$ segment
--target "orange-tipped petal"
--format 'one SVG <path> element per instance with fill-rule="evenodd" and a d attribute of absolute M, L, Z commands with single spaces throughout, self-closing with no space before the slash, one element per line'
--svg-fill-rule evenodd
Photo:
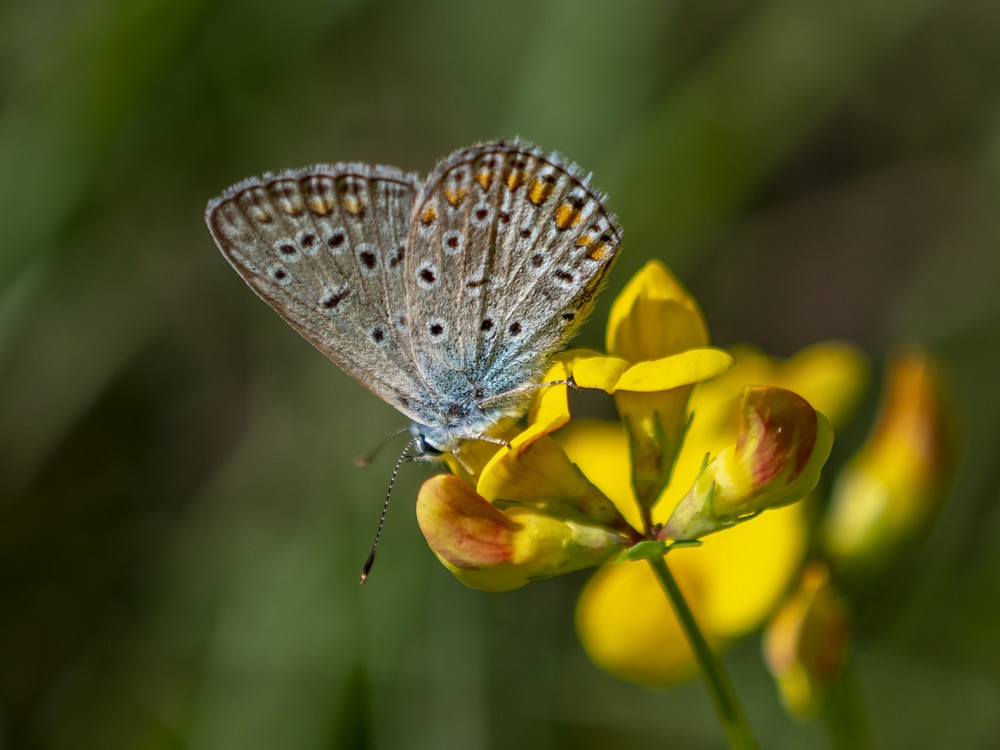
<path fill-rule="evenodd" d="M 544 509 L 530 506 L 512 506 L 504 510 L 491 504 L 460 479 L 449 475 L 439 475 L 425 482 L 418 495 L 417 508 L 418 523 L 431 549 L 442 563 L 463 583 L 473 588 L 496 592 L 516 589 L 530 582 L 597 565 L 618 554 L 632 542 L 630 537 L 600 526 L 548 515 Z"/>

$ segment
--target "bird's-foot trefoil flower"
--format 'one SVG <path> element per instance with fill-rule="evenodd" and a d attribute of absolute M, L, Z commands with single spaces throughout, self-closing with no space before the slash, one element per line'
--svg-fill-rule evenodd
<path fill-rule="evenodd" d="M 594 662 L 612 674 L 642 683 L 663 684 L 687 677 L 700 666 L 731 737 L 750 738 L 749 727 L 714 652 L 763 622 L 792 583 L 806 552 L 808 534 L 803 512 L 794 503 L 814 489 L 832 446 L 833 428 L 825 410 L 837 421 L 857 397 L 865 366 L 852 348 L 836 345 L 817 347 L 783 364 L 748 349 L 727 352 L 710 346 L 706 321 L 691 296 L 663 265 L 652 261 L 635 276 L 612 306 L 607 335 L 607 353 L 576 350 L 559 356 L 545 379 L 603 391 L 613 397 L 619 421 L 571 420 L 565 384 L 541 388 L 522 431 L 509 437 L 507 447 L 479 449 L 480 456 L 451 463 L 456 475 L 429 479 L 418 494 L 417 513 L 422 532 L 438 559 L 465 585 L 501 592 L 582 568 L 601 567 L 581 595 L 576 619 L 581 643 Z M 670 567 L 660 559 L 670 552 Z"/>
<path fill-rule="evenodd" d="M 764 638 L 764 654 L 768 666 L 778 684 L 784 705 L 791 715 L 810 719 L 821 711 L 827 694 L 840 674 L 845 661 L 849 637 L 849 610 L 846 602 L 832 581 L 827 565 L 818 559 L 805 568 L 795 590 L 785 601 L 769 623 Z"/>
<path fill-rule="evenodd" d="M 895 352 L 889 362 L 880 411 L 871 437 L 837 476 L 829 508 L 821 530 L 824 552 L 844 574 L 871 573 L 927 531 L 937 516 L 946 498 L 954 463 L 954 433 L 944 379 L 938 366 L 928 352 L 915 345 Z"/>
<path fill-rule="evenodd" d="M 682 496 L 705 500 L 706 477 L 714 477 L 713 508 L 723 526 L 769 507 L 789 503 L 808 492 L 830 448 L 825 421 L 805 400 L 779 387 L 750 388 L 744 397 L 742 430 L 738 425 L 740 380 L 706 401 L 705 416 L 688 404 L 700 385 L 734 367 L 733 355 L 710 346 L 705 319 L 689 294 L 663 265 L 653 261 L 637 274 L 613 305 L 608 326 L 608 354 L 579 350 L 560 355 L 545 380 L 573 379 L 578 387 L 599 389 L 613 395 L 621 422 L 571 424 L 565 385 L 542 388 L 530 411 L 526 428 L 511 438 L 509 449 L 502 448 L 475 464 L 475 475 L 460 470 L 461 479 L 436 477 L 424 484 L 418 499 L 418 520 L 434 553 L 461 581 L 473 587 L 496 591 L 515 588 L 528 582 L 611 561 L 642 540 L 666 542 L 665 522 Z M 724 401 L 725 425 L 719 424 L 719 401 Z M 800 546 L 784 544 L 783 551 Z"/>
<path fill-rule="evenodd" d="M 812 347 L 783 362 L 746 347 L 734 349 L 736 367 L 694 389 L 690 405 L 692 417 L 670 481 L 654 513 L 654 522 L 666 522 L 684 498 L 694 494 L 712 461 L 739 454 L 741 411 L 751 410 L 743 419 L 744 451 L 753 455 L 753 400 L 744 396 L 771 385 L 799 418 L 815 413 L 814 424 L 826 424 L 825 418 L 787 394 L 795 393 L 830 416 L 834 427 L 845 425 L 866 383 L 866 365 L 860 354 L 850 346 L 834 343 Z M 806 511 L 799 503 L 763 512 L 751 522 L 739 524 L 704 539 L 702 547 L 672 550 L 667 560 L 708 640 L 719 649 L 763 624 L 793 582 L 806 553 L 809 534 Z M 594 662 L 617 677 L 659 686 L 688 678 L 696 672 L 696 664 L 675 615 L 663 597 L 658 582 L 646 564 L 629 563 L 602 567 L 586 586 L 578 604 L 577 625 L 582 644 Z M 629 445 L 623 429 L 614 423 L 576 420 L 558 434 L 570 457 L 619 505 L 627 519 L 639 518 L 628 481 Z M 778 493 L 794 473 L 787 467 L 772 476 Z M 803 493 L 816 479 L 799 479 Z M 753 492 L 754 481 L 746 479 L 743 486 Z M 799 478 L 812 473 L 815 466 L 798 473 Z M 664 537 L 670 525 L 664 525 L 657 534 Z M 820 446 L 821 456 L 830 450 L 827 444 Z M 795 466 L 802 458 L 781 462 Z M 795 450 L 773 453 L 794 456 Z"/>

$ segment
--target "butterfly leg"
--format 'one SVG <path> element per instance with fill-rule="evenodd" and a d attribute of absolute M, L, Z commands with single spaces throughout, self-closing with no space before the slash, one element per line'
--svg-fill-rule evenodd
<path fill-rule="evenodd" d="M 477 404 L 482 407 L 494 402 L 532 390 L 553 386 L 564 385 L 575 389 L 579 388 L 572 377 L 570 378 L 534 384 L 528 384 L 490 397 Z"/>
<path fill-rule="evenodd" d="M 451 452 L 455 459 L 463 469 L 470 476 L 475 477 L 476 475 L 471 467 L 464 461 L 459 448 L 456 448 Z"/>

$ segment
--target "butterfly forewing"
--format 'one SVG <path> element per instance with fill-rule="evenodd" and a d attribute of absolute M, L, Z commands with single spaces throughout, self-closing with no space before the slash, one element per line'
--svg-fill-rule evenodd
<path fill-rule="evenodd" d="M 430 382 L 443 385 L 438 394 L 453 398 L 462 387 L 486 385 L 486 397 L 519 388 L 535 380 L 552 351 L 562 346 L 592 310 L 595 294 L 614 260 L 621 234 L 602 200 L 575 166 L 523 143 L 498 142 L 462 150 L 445 159 L 432 173 L 416 203 L 410 237 L 411 252 L 406 279 L 414 284 L 407 304 L 417 365 Z"/>
<path fill-rule="evenodd" d="M 426 404 L 413 394 L 425 394 L 428 388 L 414 365 L 413 348 L 400 302 L 405 296 L 404 261 L 407 254 L 407 235 L 420 179 L 391 168 L 342 163 L 256 179 L 237 184 L 209 204 L 206 217 L 217 244 L 240 275 L 280 315 L 344 371 L 417 422 L 425 418 Z"/>

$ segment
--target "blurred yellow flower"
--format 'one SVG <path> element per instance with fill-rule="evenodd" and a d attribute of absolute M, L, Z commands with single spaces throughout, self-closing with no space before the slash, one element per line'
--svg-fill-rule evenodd
<path fill-rule="evenodd" d="M 889 362 L 880 413 L 871 437 L 837 477 L 830 505 L 822 527 L 824 550 L 840 570 L 847 572 L 872 571 L 927 530 L 936 517 L 946 497 L 954 461 L 953 433 L 945 384 L 935 362 L 926 351 L 912 346 L 897 353 Z"/>
<path fill-rule="evenodd" d="M 832 583 L 826 563 L 815 561 L 804 570 L 796 589 L 774 616 L 765 632 L 764 647 L 765 659 L 779 686 L 783 702 L 789 713 L 802 718 L 813 717 L 821 711 L 827 692 L 840 673 L 846 657 L 849 628 L 848 606 Z"/>

